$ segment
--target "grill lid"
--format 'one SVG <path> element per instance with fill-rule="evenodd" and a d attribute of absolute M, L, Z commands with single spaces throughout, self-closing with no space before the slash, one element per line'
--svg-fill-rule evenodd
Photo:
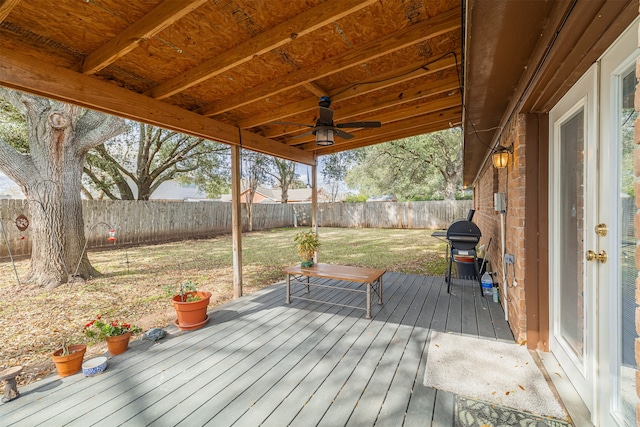
<path fill-rule="evenodd" d="M 478 226 L 473 222 L 464 220 L 460 220 L 451 224 L 447 230 L 446 237 L 454 249 L 473 249 L 479 241 L 481 236 L 481 232 Z"/>

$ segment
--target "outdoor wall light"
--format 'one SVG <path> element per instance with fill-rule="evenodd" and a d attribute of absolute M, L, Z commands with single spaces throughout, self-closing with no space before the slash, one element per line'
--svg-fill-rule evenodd
<path fill-rule="evenodd" d="M 495 168 L 500 169 L 505 168 L 507 165 L 509 160 L 509 156 L 512 151 L 512 146 L 508 147 L 502 147 L 494 152 L 492 156 L 492 160 Z"/>
<path fill-rule="evenodd" d="M 335 141 L 334 137 L 334 133 L 333 129 L 326 127 L 318 127 L 315 132 L 316 145 L 323 146 L 328 146 L 333 145 Z"/>

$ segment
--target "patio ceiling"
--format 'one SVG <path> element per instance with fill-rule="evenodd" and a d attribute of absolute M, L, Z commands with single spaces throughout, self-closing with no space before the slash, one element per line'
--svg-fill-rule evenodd
<path fill-rule="evenodd" d="M 470 186 L 474 183 L 481 168 L 512 118 L 519 113 L 546 114 L 628 26 L 638 15 L 638 0 L 564 0 L 544 2 L 537 0 L 465 0 L 464 87 L 465 106 L 463 124 L 464 130 L 464 162 L 463 185 Z"/>
<path fill-rule="evenodd" d="M 444 129 L 461 123 L 460 63 L 461 57 L 461 2 L 457 0 L 274 0 L 257 2 L 252 0 L 131 0 L 126 2 L 115 0 L 0 0 L 0 85 L 22 90 L 151 124 L 313 165 L 316 155 L 323 155 Z M 335 146 L 317 147 L 313 135 L 297 137 L 309 128 L 272 123 L 276 121 L 314 124 L 318 115 L 318 100 L 321 95 L 330 95 L 336 123 L 371 120 L 383 122 L 381 128 L 353 130 L 352 140 L 336 139 Z"/>

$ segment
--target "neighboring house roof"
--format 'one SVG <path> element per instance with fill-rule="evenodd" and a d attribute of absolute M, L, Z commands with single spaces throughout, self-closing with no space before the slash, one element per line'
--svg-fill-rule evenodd
<path fill-rule="evenodd" d="M 188 201 L 207 200 L 209 199 L 206 194 L 202 192 L 195 186 L 185 186 L 174 180 L 170 180 L 162 183 L 152 194 L 150 198 L 152 200 L 181 200 Z"/>

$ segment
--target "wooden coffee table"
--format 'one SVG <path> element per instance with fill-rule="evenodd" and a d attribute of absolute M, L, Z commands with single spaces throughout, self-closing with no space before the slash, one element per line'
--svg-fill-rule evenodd
<path fill-rule="evenodd" d="M 284 269 L 287 274 L 286 291 L 286 302 L 288 305 L 291 301 L 291 284 L 301 284 L 307 287 L 307 294 L 312 286 L 338 289 L 353 292 L 360 292 L 366 294 L 366 308 L 329 302 L 305 297 L 295 297 L 300 299 L 366 310 L 366 318 L 371 319 L 371 291 L 375 292 L 378 296 L 378 303 L 380 306 L 383 302 L 383 294 L 382 277 L 386 270 L 359 267 L 345 266 L 340 265 L 317 263 L 313 267 L 303 268 L 300 264 Z M 332 279 L 338 281 L 335 285 L 331 285 L 314 283 L 308 279 L 312 277 Z M 353 282 L 365 284 L 365 289 L 355 289 L 339 286 L 339 282 Z M 306 277 L 306 281 L 302 279 Z"/>

